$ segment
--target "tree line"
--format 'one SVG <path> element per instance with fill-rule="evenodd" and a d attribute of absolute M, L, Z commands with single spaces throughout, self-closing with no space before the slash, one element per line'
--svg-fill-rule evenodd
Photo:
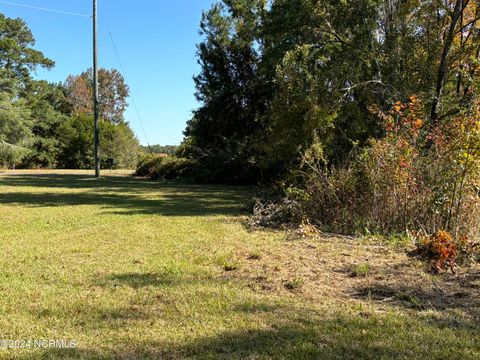
<path fill-rule="evenodd" d="M 87 70 L 79 75 L 71 75 L 62 83 L 52 83 L 33 79 L 32 74 L 38 67 L 49 69 L 54 68 L 54 61 L 48 58 L 41 52 L 34 48 L 35 40 L 31 31 L 22 19 L 11 19 L 0 13 L 0 165 L 7 167 L 18 166 L 36 168 L 91 168 L 93 164 L 93 111 L 92 106 L 93 90 L 92 69 Z M 135 166 L 138 159 L 139 143 L 124 116 L 130 91 L 122 75 L 117 70 L 99 69 L 99 96 L 101 120 L 102 161 L 104 165 L 131 168 Z"/>
<path fill-rule="evenodd" d="M 342 164 L 354 149 L 367 146 L 370 139 L 384 137 L 386 133 L 381 121 L 381 114 L 389 111 L 397 101 L 406 102 L 412 95 L 421 100 L 427 126 L 432 128 L 471 108 L 476 99 L 479 47 L 478 2 L 466 0 L 437 0 L 419 1 L 387 0 L 226 0 L 216 2 L 203 16 L 200 27 L 203 40 L 198 46 L 198 55 L 201 72 L 195 78 L 197 99 L 201 104 L 188 124 L 180 155 L 202 162 L 202 168 L 209 168 L 211 180 L 222 181 L 235 179 L 239 182 L 271 181 L 300 166 L 302 153 L 317 140 L 321 142 L 325 156 L 331 164 Z"/>

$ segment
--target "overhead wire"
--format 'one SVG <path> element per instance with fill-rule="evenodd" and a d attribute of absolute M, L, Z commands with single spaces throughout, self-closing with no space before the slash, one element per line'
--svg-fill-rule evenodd
<path fill-rule="evenodd" d="M 82 17 L 86 18 L 90 18 L 93 16 L 91 15 L 82 14 L 68 11 L 59 10 L 41 7 L 25 4 L 1 0 L 0 3 L 3 4 L 7 5 L 20 7 L 37 10 L 47 12 L 53 13 L 61 15 L 66 15 Z"/>
<path fill-rule="evenodd" d="M 151 154 L 153 154 L 153 152 L 149 142 L 148 139 L 143 122 L 141 117 L 133 95 L 130 95 L 131 101 L 137 116 L 138 121 L 142 130 L 144 136 L 147 143 L 148 148 Z M 126 75 L 120 56 L 115 42 L 112 34 L 109 31 L 109 36 L 111 40 L 114 52 L 116 57 L 119 64 L 120 69 L 125 77 Z"/>
<path fill-rule="evenodd" d="M 67 15 L 81 17 L 86 18 L 90 18 L 93 16 L 91 15 L 82 14 L 68 11 L 54 9 L 35 6 L 19 3 L 8 1 L 0 0 L 0 4 L 2 4 L 26 8 L 41 11 L 53 13 L 60 15 Z M 149 151 L 153 153 L 149 142 L 141 116 L 134 98 L 132 95 L 130 97 L 139 123 L 147 144 Z M 121 70 L 125 77 L 125 71 L 117 48 L 115 42 L 111 33 L 108 33 L 112 43 L 113 49 Z"/>

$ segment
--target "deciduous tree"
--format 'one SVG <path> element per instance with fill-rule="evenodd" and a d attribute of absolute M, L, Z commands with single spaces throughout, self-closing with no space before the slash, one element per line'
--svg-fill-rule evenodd
<path fill-rule="evenodd" d="M 114 124 L 119 124 L 125 122 L 124 113 L 128 105 L 127 99 L 129 95 L 129 88 L 122 75 L 118 70 L 114 69 L 109 70 L 105 69 L 99 69 L 99 108 L 101 117 L 109 121 Z M 93 74 L 91 68 L 78 76 L 70 75 L 65 82 L 65 86 L 68 100 L 70 104 L 72 113 L 89 114 L 93 113 Z"/>

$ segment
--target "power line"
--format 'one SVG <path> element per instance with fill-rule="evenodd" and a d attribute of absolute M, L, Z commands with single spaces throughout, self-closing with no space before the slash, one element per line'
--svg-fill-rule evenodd
<path fill-rule="evenodd" d="M 91 15 L 87 15 L 73 12 L 52 9 L 34 6 L 12 2 L 6 1 L 0 1 L 0 3 L 8 5 L 13 6 L 21 7 L 31 9 L 47 12 L 59 14 L 64 15 L 79 16 L 77 17 L 91 18 Z"/>
<path fill-rule="evenodd" d="M 140 125 L 146 141 L 150 152 L 153 153 L 144 127 L 142 119 L 139 112 L 134 98 L 131 94 L 130 97 Z M 112 35 L 109 31 L 109 34 L 112 44 L 114 52 L 120 67 L 120 69 L 124 75 L 126 74 L 123 67 L 122 62 L 120 58 L 119 53 Z"/>

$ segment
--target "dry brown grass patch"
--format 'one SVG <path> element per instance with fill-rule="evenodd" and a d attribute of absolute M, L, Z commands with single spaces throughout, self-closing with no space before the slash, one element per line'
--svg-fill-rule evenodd
<path fill-rule="evenodd" d="M 228 275 L 246 281 L 251 288 L 257 291 L 286 296 L 300 297 L 307 301 L 343 303 L 347 302 L 360 303 L 367 303 L 382 311 L 392 307 L 400 308 L 406 311 L 415 310 L 453 310 L 462 312 L 472 320 L 480 322 L 480 266 L 461 269 L 457 274 L 432 275 L 428 272 L 423 262 L 408 255 L 408 250 L 349 238 L 328 238 L 316 236 L 277 243 L 261 249 L 261 256 L 252 258 L 251 253 L 242 249 L 238 250 L 235 260 L 240 264 L 237 272 Z"/>

